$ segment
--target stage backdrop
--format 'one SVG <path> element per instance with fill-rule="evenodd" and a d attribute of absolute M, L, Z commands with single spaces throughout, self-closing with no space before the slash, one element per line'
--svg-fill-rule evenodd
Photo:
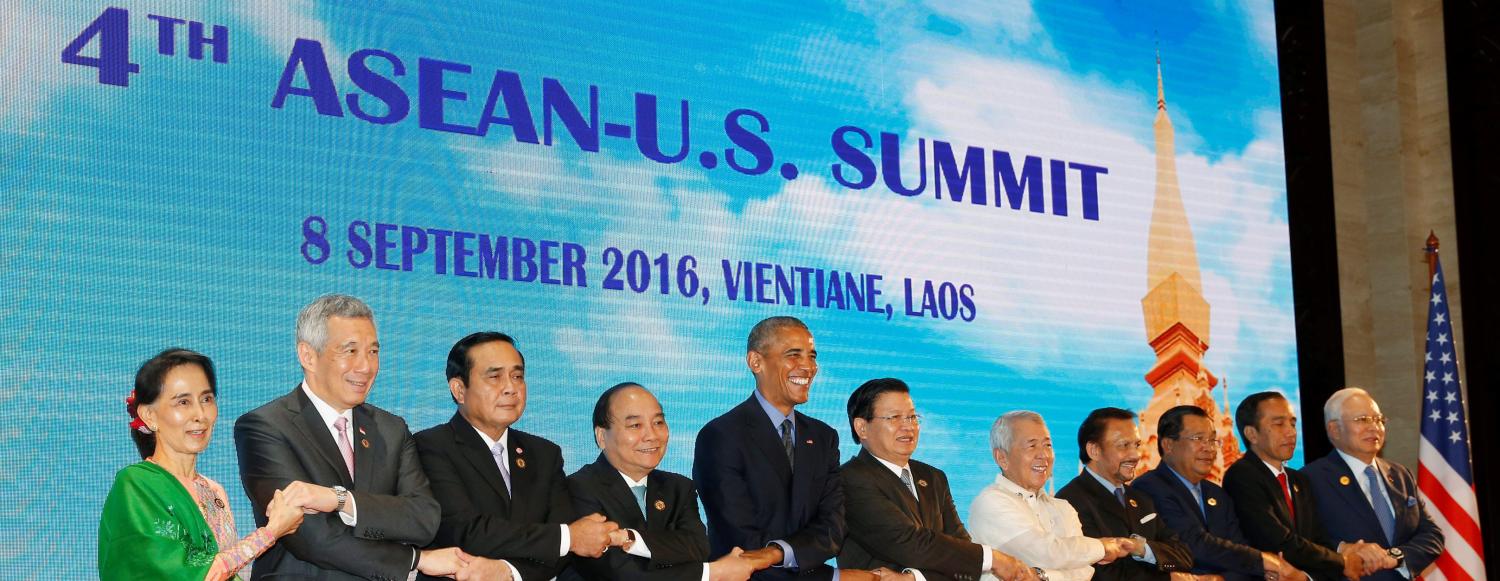
<path fill-rule="evenodd" d="M 653 389 L 665 407 L 673 434 L 663 469 L 689 474 L 696 430 L 752 393 L 744 346 L 748 328 L 767 315 L 799 316 L 816 336 L 820 367 L 804 412 L 839 428 L 843 456 L 855 453 L 843 407 L 850 390 L 871 377 L 904 378 L 924 419 L 918 458 L 948 471 L 960 514 L 996 473 L 986 442 L 990 423 L 1005 410 L 1032 408 L 1048 418 L 1057 451 L 1056 487 L 1079 471 L 1075 431 L 1088 410 L 1112 404 L 1151 414 L 1183 401 L 1215 411 L 1261 389 L 1298 394 L 1272 2 L 1232 0 L 1199 10 L 1178 2 L 695 3 L 463 2 L 5 2 L 0 100 L 0 247 L 6 275 L 1 312 L 0 578 L 75 578 L 95 576 L 97 515 L 117 469 L 139 459 L 129 440 L 124 400 L 138 364 L 169 345 L 201 350 L 218 364 L 221 411 L 213 443 L 197 467 L 229 489 L 242 534 L 254 525 L 236 472 L 233 420 L 299 383 L 292 326 L 297 309 L 324 292 L 354 293 L 372 305 L 384 349 L 371 403 L 404 417 L 415 432 L 447 420 L 453 412 L 442 371 L 449 346 L 471 331 L 498 330 L 516 336 L 528 362 L 529 405 L 518 427 L 560 443 L 570 472 L 596 457 L 588 413 L 602 388 L 629 379 Z"/>

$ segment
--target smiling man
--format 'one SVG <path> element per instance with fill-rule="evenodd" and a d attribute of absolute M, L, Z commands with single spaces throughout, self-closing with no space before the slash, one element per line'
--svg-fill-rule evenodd
<path fill-rule="evenodd" d="M 1168 579 L 1173 572 L 1187 573 L 1194 564 L 1188 549 L 1158 515 L 1150 496 L 1127 485 L 1132 478 L 1141 459 L 1140 447 L 1142 442 L 1133 412 L 1119 408 L 1107 407 L 1092 411 L 1080 426 L 1078 437 L 1080 460 L 1085 463 L 1085 471 L 1057 492 L 1057 497 L 1068 501 L 1079 513 L 1084 533 L 1094 537 L 1112 536 L 1121 537 L 1128 536 L 1136 541 L 1129 558 L 1097 566 L 1094 579 L 1106 581 L 1125 579 Z"/>
<path fill-rule="evenodd" d="M 835 572 L 825 562 L 837 555 L 846 532 L 843 495 L 839 474 L 838 434 L 826 424 L 793 409 L 808 401 L 811 385 L 818 371 L 817 351 L 809 328 L 797 318 L 781 316 L 766 319 L 753 326 L 747 341 L 746 364 L 755 379 L 755 392 L 745 401 L 705 425 L 697 435 L 692 473 L 705 507 L 712 558 L 727 554 L 737 547 L 745 548 L 744 558 L 770 564 L 770 568 L 756 572 L 754 579 L 829 579 Z M 843 573 L 843 581 L 850 581 L 863 575 Z"/>
<path fill-rule="evenodd" d="M 1093 575 L 1093 563 L 1109 563 L 1129 555 L 1134 547 L 1134 540 L 1122 538 L 1092 538 L 1085 535 L 1077 512 L 1070 504 L 1042 490 L 1052 475 L 1054 458 L 1050 433 L 1041 415 L 1025 409 L 1000 415 L 990 429 L 990 445 L 993 457 L 1000 471 L 993 484 L 983 489 L 972 503 L 970 513 L 973 540 L 1007 551 L 1031 567 L 1046 581 L 1088 581 Z"/>
<path fill-rule="evenodd" d="M 768 562 L 751 562 L 737 548 L 712 563 L 704 563 L 710 553 L 705 528 L 699 517 L 698 499 L 692 481 L 684 476 L 657 469 L 667 449 L 670 433 L 665 413 L 657 399 L 641 385 L 627 382 L 610 387 L 599 397 L 593 412 L 594 438 L 602 453 L 595 461 L 581 468 L 566 480 L 577 514 L 599 513 L 624 528 L 615 534 L 625 536 L 619 550 L 608 551 L 600 558 L 574 560 L 574 570 L 586 580 L 743 581 L 758 567 L 770 566 Z"/>
<path fill-rule="evenodd" d="M 524 358 L 510 336 L 495 332 L 476 332 L 458 341 L 449 352 L 446 365 L 449 394 L 459 408 L 450 421 L 416 434 L 416 446 L 443 513 L 433 545 L 441 547 L 457 546 L 474 557 L 458 578 L 546 581 L 565 569 L 569 553 L 591 558 L 601 555 L 612 543 L 610 533 L 619 528 L 597 513 L 573 520 L 574 512 L 566 487 L 561 449 L 546 439 L 512 428 L 524 412 L 527 399 L 527 371 Z"/>
<path fill-rule="evenodd" d="M 253 567 L 252 578 L 405 579 L 413 571 L 442 575 L 455 574 L 467 557 L 455 549 L 420 551 L 438 529 L 439 509 L 416 454 L 413 438 L 402 419 L 365 402 L 378 374 L 380 348 L 371 308 L 354 296 L 323 295 L 302 309 L 296 320 L 296 352 L 305 380 L 290 392 L 238 418 L 234 433 L 243 485 L 253 504 L 258 525 L 266 525 L 265 511 L 275 492 L 297 479 L 313 484 L 318 493 L 311 508 L 323 514 L 307 515 L 299 529 L 262 554 Z"/>
<path fill-rule="evenodd" d="M 842 466 L 840 474 L 845 494 L 845 514 L 850 530 L 837 561 L 841 567 L 868 569 L 884 567 L 897 571 L 881 578 L 911 581 L 973 580 L 988 571 L 1005 580 L 1032 579 L 1029 568 L 1013 557 L 972 540 L 957 514 L 945 472 L 910 458 L 916 450 L 920 433 L 920 421 L 907 384 L 897 378 L 870 379 L 852 393 L 846 405 L 851 429 L 862 450 Z"/>

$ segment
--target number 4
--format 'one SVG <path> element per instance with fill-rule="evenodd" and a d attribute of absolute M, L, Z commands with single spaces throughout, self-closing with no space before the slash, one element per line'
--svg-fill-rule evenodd
<path fill-rule="evenodd" d="M 98 68 L 98 83 L 124 87 L 128 85 L 128 74 L 139 73 L 140 65 L 129 62 L 128 13 L 124 8 L 109 7 L 63 49 L 60 59 L 65 63 Z M 79 53 L 96 38 L 100 39 L 97 57 L 86 56 Z"/>

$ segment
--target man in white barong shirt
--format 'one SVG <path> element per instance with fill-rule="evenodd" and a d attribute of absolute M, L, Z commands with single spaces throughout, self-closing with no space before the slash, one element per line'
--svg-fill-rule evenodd
<path fill-rule="evenodd" d="M 1046 581 L 1087 581 L 1094 574 L 1093 563 L 1103 564 L 1129 555 L 1136 541 L 1126 538 L 1092 538 L 1085 536 L 1077 513 L 1069 503 L 1042 491 L 1042 487 L 1051 477 L 1054 460 L 1050 434 L 1041 416 L 1032 411 L 1013 411 L 1000 416 L 991 427 L 990 440 L 993 456 L 1001 472 L 974 500 L 970 509 L 970 531 L 974 540 L 1012 555 L 1038 570 L 1038 575 Z"/>

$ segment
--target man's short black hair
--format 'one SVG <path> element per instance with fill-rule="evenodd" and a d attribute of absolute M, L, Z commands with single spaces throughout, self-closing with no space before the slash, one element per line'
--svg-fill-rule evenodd
<path fill-rule="evenodd" d="M 851 395 L 847 403 L 847 412 L 854 441 L 857 445 L 861 440 L 854 428 L 854 420 L 858 417 L 872 422 L 874 411 L 874 404 L 880 395 L 889 392 L 909 393 L 909 387 L 904 381 L 894 378 L 880 378 L 867 381 L 857 388 Z"/>
<path fill-rule="evenodd" d="M 1250 450 L 1250 444 L 1245 432 L 1248 427 L 1254 426 L 1259 430 L 1258 423 L 1262 416 L 1260 409 L 1262 402 L 1274 399 L 1286 399 L 1283 394 L 1272 391 L 1266 391 L 1253 394 L 1245 398 L 1236 409 L 1235 416 L 1235 422 L 1246 450 Z"/>
<path fill-rule="evenodd" d="M 599 397 L 593 411 L 592 420 L 594 428 L 601 428 L 608 429 L 610 425 L 609 407 L 612 399 L 618 392 L 631 387 L 645 388 L 639 384 L 634 382 L 621 382 L 605 390 Z"/>
<path fill-rule="evenodd" d="M 1091 461 L 1087 451 L 1087 444 L 1091 442 L 1102 444 L 1102 439 L 1104 435 L 1107 423 L 1112 420 L 1133 420 L 1137 417 L 1134 412 L 1116 407 L 1106 407 L 1092 410 L 1080 426 L 1078 434 L 1078 444 L 1080 461 L 1085 464 Z"/>
<path fill-rule="evenodd" d="M 810 331 L 805 323 L 796 317 L 788 316 L 775 316 L 764 319 L 753 326 L 747 338 L 747 352 L 753 351 L 760 352 L 764 349 L 774 333 L 780 329 L 790 327 Z"/>
<path fill-rule="evenodd" d="M 1161 415 L 1158 420 L 1157 433 L 1158 437 L 1157 448 L 1160 455 L 1166 455 L 1161 441 L 1168 438 L 1175 439 L 1180 437 L 1184 422 L 1186 417 L 1192 416 L 1210 419 L 1207 413 L 1201 408 L 1195 405 L 1180 405 L 1170 409 Z"/>
<path fill-rule="evenodd" d="M 450 350 L 446 362 L 446 378 L 451 381 L 456 378 L 463 382 L 467 385 L 469 375 L 472 370 L 474 363 L 469 354 L 470 350 L 476 346 L 495 341 L 504 342 L 516 347 L 516 341 L 510 336 L 503 333 L 491 331 L 483 331 L 470 334 L 456 342 Z M 517 347 L 517 351 L 524 365 L 524 356 Z M 457 403 L 456 396 L 453 402 Z"/>

